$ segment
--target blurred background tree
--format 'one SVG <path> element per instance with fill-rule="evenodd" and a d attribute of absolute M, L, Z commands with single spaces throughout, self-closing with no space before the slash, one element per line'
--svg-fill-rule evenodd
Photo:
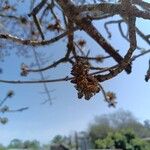
<path fill-rule="evenodd" d="M 95 143 L 98 139 L 98 144 L 99 142 L 100 141 L 105 143 L 107 143 L 107 139 L 109 142 L 109 139 L 111 144 L 110 135 L 114 135 L 116 133 L 121 134 L 121 136 L 120 138 L 124 136 L 122 132 L 124 131 L 128 131 L 128 130 L 134 133 L 137 137 L 142 138 L 150 137 L 150 131 L 149 129 L 145 127 L 145 125 L 138 121 L 132 113 L 128 111 L 120 110 L 108 115 L 104 115 L 96 117 L 95 118 L 95 122 L 91 123 L 88 130 L 89 136 L 91 138 L 91 142 L 94 148 L 95 147 L 96 147 Z M 106 137 L 106 141 L 105 140 L 103 141 L 101 141 L 101 139 L 105 139 Z M 129 134 L 125 134 L 126 136 Z M 118 117 L 118 121 L 117 119 Z"/>

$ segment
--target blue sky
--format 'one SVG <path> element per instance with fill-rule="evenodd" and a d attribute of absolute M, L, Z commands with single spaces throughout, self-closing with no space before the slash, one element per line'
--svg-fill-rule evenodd
<path fill-rule="evenodd" d="M 132 74 L 128 75 L 124 72 L 119 75 L 115 78 L 109 81 L 102 83 L 107 91 L 112 91 L 116 92 L 117 98 L 118 103 L 116 108 L 109 108 L 102 98 L 101 92 L 95 96 L 89 101 L 82 100 L 78 100 L 76 92 L 72 84 L 63 82 L 59 83 L 52 83 L 48 84 L 49 90 L 54 90 L 51 94 L 53 105 L 51 106 L 47 104 L 41 105 L 42 102 L 46 99 L 46 95 L 40 94 L 41 91 L 43 91 L 43 85 L 39 84 L 33 85 L 24 85 L 0 84 L 0 97 L 3 98 L 9 89 L 13 89 L 15 92 L 15 96 L 7 101 L 6 105 L 8 105 L 15 109 L 26 106 L 29 106 L 30 109 L 21 113 L 14 113 L 3 115 L 9 117 L 9 123 L 5 125 L 0 125 L 0 143 L 4 144 L 8 144 L 13 138 L 18 138 L 24 140 L 31 139 L 36 139 L 43 143 L 49 142 L 54 135 L 58 134 L 67 135 L 71 133 L 76 130 L 77 131 L 86 130 L 89 123 L 93 120 L 95 116 L 113 112 L 121 108 L 125 110 L 129 110 L 141 121 L 146 119 L 150 119 L 150 83 L 145 83 L 144 78 L 148 65 L 148 61 L 150 58 L 149 54 L 145 56 L 138 59 L 137 61 L 133 62 L 133 69 Z M 19 76 L 20 69 L 20 65 L 24 59 L 13 55 L 7 58 L 6 58 L 4 62 L 0 64 L 4 70 L 3 74 L 0 73 L 1 79 L 15 79 L 17 78 L 24 79 Z M 128 47 L 128 43 L 122 41 L 117 30 L 117 26 L 110 26 L 110 30 L 114 33 L 111 40 L 112 44 L 120 50 L 123 54 Z M 52 50 L 51 54 L 53 58 L 64 53 L 61 49 L 65 49 L 65 44 L 66 43 L 62 42 L 57 45 L 53 45 L 49 47 L 45 47 L 44 50 Z M 52 78 L 65 75 L 68 70 L 68 66 L 61 65 L 58 70 L 54 71 L 55 70 L 49 71 L 44 75 L 50 75 Z M 92 48 L 92 54 L 98 53 L 100 50 L 99 46 L 88 37 L 81 31 L 78 35 L 80 37 L 84 37 L 88 42 L 87 47 Z M 150 32 L 149 28 L 150 22 L 146 21 L 146 24 L 142 19 L 138 19 L 137 23 L 141 30 L 146 33 Z M 150 47 L 140 39 L 138 39 L 138 43 L 142 45 L 145 49 L 149 49 Z M 104 30 L 102 24 L 95 23 L 103 34 L 106 35 Z M 39 75 L 35 76 L 31 73 L 30 79 L 34 79 L 39 77 Z"/>

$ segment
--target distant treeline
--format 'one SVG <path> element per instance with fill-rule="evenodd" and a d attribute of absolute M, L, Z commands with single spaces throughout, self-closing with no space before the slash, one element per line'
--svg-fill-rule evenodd
<path fill-rule="evenodd" d="M 115 112 L 114 113 L 105 115 L 97 116 L 94 119 L 88 126 L 87 130 L 85 131 L 79 132 L 68 136 L 56 135 L 48 144 L 42 145 L 41 145 L 39 141 L 35 140 L 31 141 L 24 141 L 17 139 L 13 139 L 7 147 L 0 145 L 0 150 L 4 150 L 8 149 L 17 148 L 33 149 L 38 150 L 38 149 L 49 150 L 51 145 L 64 145 L 70 149 L 79 149 L 83 150 L 91 148 L 98 149 L 111 149 L 116 148 L 126 150 L 149 150 L 150 148 L 150 140 L 148 140 L 150 136 L 150 120 L 146 120 L 142 123 L 138 121 L 138 120 L 131 112 L 122 110 L 119 110 Z"/>

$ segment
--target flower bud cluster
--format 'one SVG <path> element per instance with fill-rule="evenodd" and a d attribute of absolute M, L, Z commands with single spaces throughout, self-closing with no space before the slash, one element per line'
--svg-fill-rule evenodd
<path fill-rule="evenodd" d="M 74 77 L 70 82 L 75 84 L 75 87 L 78 92 L 78 97 L 80 100 L 83 96 L 86 100 L 88 100 L 94 95 L 100 91 L 100 89 L 98 81 L 95 77 L 89 74 L 90 66 L 90 65 L 87 60 L 83 59 L 79 58 L 81 59 L 78 59 L 74 65 L 73 65 L 71 73 Z"/>

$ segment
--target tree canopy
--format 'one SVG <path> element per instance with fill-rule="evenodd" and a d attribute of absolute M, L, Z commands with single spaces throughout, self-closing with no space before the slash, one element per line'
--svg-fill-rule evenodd
<path fill-rule="evenodd" d="M 150 19 L 150 4 L 143 0 L 120 0 L 116 1 L 106 0 L 90 0 L 88 1 L 84 0 L 80 1 L 76 0 L 33 0 L 29 1 L 21 0 L 1 0 L 0 5 L 0 57 L 2 61 L 7 56 L 11 54 L 15 54 L 23 56 L 26 58 L 30 57 L 31 59 L 36 61 L 36 63 L 28 62 L 21 64 L 20 71 L 20 75 L 27 78 L 27 80 L 22 79 L 0 79 L 1 83 L 19 84 L 42 83 L 50 101 L 50 94 L 46 84 L 56 82 L 70 81 L 74 86 L 77 91 L 78 99 L 85 98 L 87 101 L 97 93 L 101 92 L 103 95 L 106 102 L 108 102 L 109 106 L 115 106 L 116 102 L 116 95 L 112 92 L 106 92 L 102 85 L 102 82 L 112 79 L 124 71 L 128 74 L 132 73 L 133 61 L 142 56 L 150 52 L 149 46 L 150 44 L 150 34 L 142 31 L 139 28 L 136 21 L 141 18 L 145 21 Z M 122 36 L 122 40 L 127 41 L 127 49 L 123 50 L 113 46 L 111 42 L 108 38 L 115 38 L 109 29 L 109 25 L 115 25 L 118 24 L 118 30 Z M 57 78 L 52 74 L 51 78 L 47 79 L 44 75 L 44 72 L 59 68 L 59 65 L 68 65 L 68 71 L 66 75 Z M 60 55 L 52 60 L 45 58 L 51 52 L 42 50 L 45 46 L 49 48 L 53 44 L 60 44 L 64 45 L 60 53 Z M 78 39 L 77 35 L 84 32 L 88 36 L 99 46 L 99 50 L 89 49 L 85 46 L 88 45 L 84 37 Z M 97 22 L 103 23 L 105 30 L 109 37 L 104 36 L 96 25 Z M 28 78 L 31 74 L 35 74 L 40 73 L 42 79 L 34 80 Z M 150 66 L 145 76 L 145 81 L 148 81 L 150 77 Z M 139 37 L 146 43 L 148 48 L 145 48 L 138 40 Z M 109 59 L 110 63 L 106 64 L 101 62 Z M 14 48 L 14 52 L 10 50 Z"/>
<path fill-rule="evenodd" d="M 97 116 L 94 121 L 90 123 L 89 127 L 87 132 L 88 132 L 90 139 L 91 145 L 92 143 L 93 148 L 97 148 L 102 149 L 102 148 L 107 149 L 112 148 L 119 148 L 127 150 L 134 149 L 145 149 L 143 150 L 149 149 L 150 146 L 146 141 L 142 140 L 147 137 L 150 137 L 150 130 L 146 127 L 144 123 L 143 124 L 137 120 L 137 119 L 131 112 L 122 110 L 119 110 L 115 112 L 110 114 L 105 115 Z M 148 121 L 149 120 L 145 121 L 148 122 Z"/>

